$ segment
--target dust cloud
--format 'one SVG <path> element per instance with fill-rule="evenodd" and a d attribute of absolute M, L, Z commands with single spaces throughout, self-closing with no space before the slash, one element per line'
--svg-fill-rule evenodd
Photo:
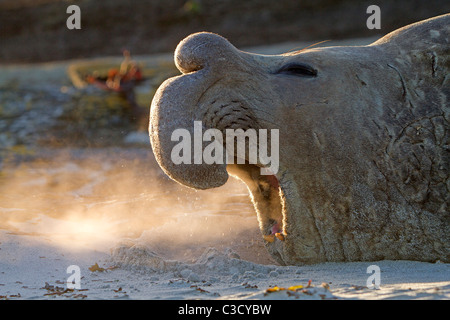
<path fill-rule="evenodd" d="M 221 249 L 231 248 L 243 258 L 259 263 L 270 262 L 259 233 L 257 219 L 246 188 L 241 182 L 232 178 L 221 188 L 203 191 L 198 191 L 184 187 L 168 179 L 157 165 L 150 150 L 140 149 L 101 148 L 93 149 L 42 150 L 42 154 L 26 161 L 5 161 L 0 174 L 0 227 L 9 233 L 29 236 L 37 243 L 62 247 L 68 250 L 98 250 L 107 252 L 116 245 L 126 241 L 147 246 L 165 258 L 189 261 L 194 259 L 210 246 Z"/>

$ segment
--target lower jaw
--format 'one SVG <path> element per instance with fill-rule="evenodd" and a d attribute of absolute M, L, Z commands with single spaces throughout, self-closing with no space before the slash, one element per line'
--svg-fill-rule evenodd
<path fill-rule="evenodd" d="M 260 175 L 260 168 L 254 165 L 246 164 L 244 165 L 234 165 L 233 170 L 228 170 L 231 174 L 236 176 L 246 184 L 251 194 L 252 200 L 258 215 L 259 225 L 266 248 L 275 260 L 282 265 L 286 264 L 283 258 L 283 249 L 287 236 L 285 224 L 286 223 L 285 196 L 282 183 L 277 175 Z"/>

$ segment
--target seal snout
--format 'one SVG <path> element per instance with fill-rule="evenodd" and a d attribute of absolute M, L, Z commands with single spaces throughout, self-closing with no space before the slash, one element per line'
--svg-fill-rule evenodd
<path fill-rule="evenodd" d="M 174 58 L 177 67 L 183 74 L 194 72 L 202 69 L 208 67 L 220 66 L 223 61 L 232 61 L 232 56 L 236 54 L 238 51 L 230 42 L 221 36 L 212 33 L 202 32 L 200 33 L 196 33 L 189 36 L 180 42 L 175 51 Z"/>

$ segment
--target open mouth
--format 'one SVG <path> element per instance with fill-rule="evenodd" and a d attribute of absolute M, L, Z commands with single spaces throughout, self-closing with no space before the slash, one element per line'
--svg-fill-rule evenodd
<path fill-rule="evenodd" d="M 260 167 L 256 165 L 245 163 L 247 164 L 227 164 L 227 172 L 243 181 L 247 186 L 250 192 L 252 200 L 256 210 L 261 232 L 266 245 L 273 255 L 281 260 L 280 252 L 282 245 L 286 237 L 286 230 L 285 226 L 286 220 L 285 196 L 280 179 L 277 175 L 262 175 L 260 172 Z"/>

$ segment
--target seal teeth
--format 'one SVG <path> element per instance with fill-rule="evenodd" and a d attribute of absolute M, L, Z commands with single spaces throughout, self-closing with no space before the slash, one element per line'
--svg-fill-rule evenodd
<path fill-rule="evenodd" d="M 285 235 L 281 233 L 274 233 L 276 234 L 265 235 L 263 236 L 264 240 L 270 243 L 273 243 L 275 241 L 275 237 L 279 239 L 281 241 L 285 241 Z"/>
<path fill-rule="evenodd" d="M 285 241 L 285 238 L 284 234 L 280 233 L 275 233 L 275 236 L 281 241 Z"/>
<path fill-rule="evenodd" d="M 263 236 L 264 240 L 270 243 L 273 243 L 275 239 L 275 235 L 273 234 L 269 234 L 271 235 L 265 235 Z"/>

